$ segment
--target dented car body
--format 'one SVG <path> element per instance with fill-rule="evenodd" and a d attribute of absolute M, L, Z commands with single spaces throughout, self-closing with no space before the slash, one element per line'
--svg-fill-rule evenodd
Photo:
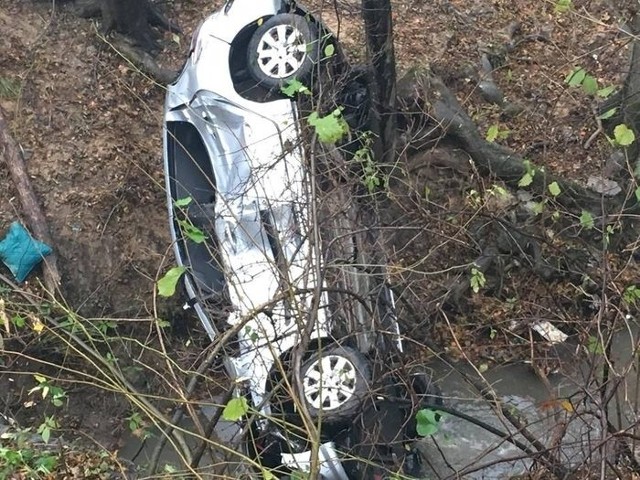
<path fill-rule="evenodd" d="M 312 173 L 303 146 L 297 103 L 279 91 L 290 79 L 309 79 L 320 60 L 321 42 L 334 41 L 324 26 L 299 7 L 282 0 L 233 0 L 205 20 L 195 34 L 185 66 L 177 80 L 167 88 L 164 118 L 164 162 L 171 232 L 178 264 L 185 267 L 184 285 L 189 302 L 212 341 L 228 338 L 234 349 L 224 358 L 227 370 L 257 415 L 250 429 L 247 451 L 277 473 L 311 469 L 312 450 L 308 440 L 290 437 L 279 418 L 299 426 L 300 401 L 312 420 L 322 419 L 323 431 L 318 452 L 320 477 L 330 480 L 355 479 L 343 452 L 359 441 L 352 434 L 354 421 L 369 400 L 374 371 L 368 354 L 381 345 L 370 337 L 375 324 L 372 317 L 384 317 L 386 334 L 397 352 L 401 351 L 393 294 L 383 280 L 369 281 L 358 242 L 347 232 L 357 202 L 345 200 L 336 202 L 339 213 L 331 218 L 331 235 L 318 226 L 323 209 L 318 206 Z M 328 246 L 341 242 L 321 240 L 321 236 L 345 237 L 339 253 L 327 254 Z M 275 389 L 286 379 L 294 383 L 284 401 Z M 347 290 L 355 290 L 350 307 L 336 306 Z M 336 274 L 324 274 L 329 258 L 337 259 Z M 289 376 L 295 355 L 300 355 L 297 374 Z M 331 278 L 343 283 L 331 285 Z"/>

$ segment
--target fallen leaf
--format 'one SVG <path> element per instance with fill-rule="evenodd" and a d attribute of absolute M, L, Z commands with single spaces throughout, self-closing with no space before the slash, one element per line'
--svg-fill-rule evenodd
<path fill-rule="evenodd" d="M 4 299 L 0 299 L 0 320 L 3 324 L 8 335 L 9 333 L 10 335 L 10 322 L 5 310 L 5 304 Z"/>
<path fill-rule="evenodd" d="M 572 413 L 574 412 L 574 408 L 570 400 L 566 399 L 563 399 L 559 402 L 561 407 L 566 411 Z"/>
<path fill-rule="evenodd" d="M 43 322 L 37 317 L 33 315 L 30 315 L 30 316 L 32 323 L 32 330 L 39 334 L 43 331 L 45 326 Z"/>

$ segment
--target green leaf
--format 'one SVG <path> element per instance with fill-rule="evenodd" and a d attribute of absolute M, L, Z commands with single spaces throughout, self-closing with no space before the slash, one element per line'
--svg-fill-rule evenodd
<path fill-rule="evenodd" d="M 533 206 L 532 210 L 535 215 L 538 215 L 542 213 L 546 204 L 546 199 L 542 201 L 534 203 Z"/>
<path fill-rule="evenodd" d="M 11 320 L 14 326 L 19 329 L 24 327 L 26 323 L 26 322 L 25 318 L 17 314 L 13 316 Z"/>
<path fill-rule="evenodd" d="M 311 113 L 308 118 L 308 123 L 315 128 L 315 131 L 320 141 L 324 143 L 334 144 L 343 138 L 348 133 L 349 129 L 348 125 L 342 116 L 342 108 L 338 108 L 330 114 L 324 117 L 320 117 L 317 112 Z"/>
<path fill-rule="evenodd" d="M 333 56 L 335 52 L 335 47 L 333 44 L 329 44 L 325 46 L 324 50 L 324 54 L 326 58 Z"/>
<path fill-rule="evenodd" d="M 548 189 L 551 194 L 553 197 L 557 197 L 561 192 L 561 190 L 557 182 L 556 183 L 555 181 L 548 185 Z"/>
<path fill-rule="evenodd" d="M 437 425 L 429 424 L 423 424 L 418 426 L 416 430 L 418 434 L 419 435 L 423 437 L 431 436 L 431 435 L 435 434 L 438 430 L 438 429 Z"/>
<path fill-rule="evenodd" d="M 50 417 L 45 417 L 44 421 L 38 428 L 36 433 L 40 434 L 44 442 L 44 443 L 48 443 L 51 433 L 52 429 L 55 429 L 59 427 L 58 423 L 53 416 Z"/>
<path fill-rule="evenodd" d="M 438 411 L 431 409 L 424 409 L 423 413 L 426 420 L 431 423 L 438 423 L 440 419 L 440 414 Z"/>
<path fill-rule="evenodd" d="M 617 108 L 614 107 L 601 114 L 596 117 L 601 120 L 605 120 L 610 118 L 616 113 L 617 109 Z"/>
<path fill-rule="evenodd" d="M 494 124 L 490 126 L 488 130 L 487 129 L 486 140 L 489 142 L 493 142 L 498 138 L 499 130 L 499 126 Z"/>
<path fill-rule="evenodd" d="M 532 183 L 533 179 L 533 177 L 532 173 L 528 172 L 526 172 L 519 181 L 518 184 L 519 187 L 524 187 L 528 186 Z"/>
<path fill-rule="evenodd" d="M 616 143 L 621 146 L 628 146 L 632 144 L 635 140 L 635 133 L 624 124 L 619 124 L 614 129 L 614 138 Z"/>
<path fill-rule="evenodd" d="M 34 461 L 34 466 L 37 471 L 46 475 L 50 475 L 55 468 L 58 462 L 57 456 L 53 455 L 42 455 L 37 457 Z"/>
<path fill-rule="evenodd" d="M 571 9 L 572 5 L 572 0 L 557 0 L 555 4 L 555 8 L 554 9 L 556 13 L 565 13 Z"/>
<path fill-rule="evenodd" d="M 188 221 L 184 220 L 178 220 L 178 224 L 180 225 L 182 232 L 188 239 L 198 244 L 202 244 L 206 240 L 206 236 L 202 230 L 192 224 Z"/>
<path fill-rule="evenodd" d="M 222 418 L 227 421 L 237 421 L 248 412 L 249 408 L 247 400 L 245 397 L 237 397 L 231 399 L 224 408 L 222 414 Z"/>
<path fill-rule="evenodd" d="M 187 206 L 192 202 L 193 198 L 189 196 L 187 197 L 181 198 L 174 201 L 174 206 L 180 208 L 182 208 Z"/>
<path fill-rule="evenodd" d="M 262 469 L 262 472 L 263 480 L 277 480 L 277 477 L 270 471 L 266 469 Z"/>
<path fill-rule="evenodd" d="M 636 301 L 640 299 L 640 288 L 636 285 L 629 285 L 624 291 L 622 297 L 624 301 L 627 305 L 635 305 Z"/>
<path fill-rule="evenodd" d="M 635 196 L 637 201 L 640 202 L 640 187 L 637 187 L 635 190 Z"/>
<path fill-rule="evenodd" d="M 587 343 L 586 347 L 589 353 L 596 354 L 603 354 L 604 352 L 604 348 L 602 344 L 598 339 L 598 338 L 594 336 L 590 336 L 587 341 Z"/>
<path fill-rule="evenodd" d="M 440 422 L 444 417 L 444 413 L 440 411 L 427 408 L 419 410 L 416 414 L 416 431 L 420 436 L 424 437 L 432 435 L 438 431 Z"/>
<path fill-rule="evenodd" d="M 615 86 L 609 86 L 598 90 L 596 93 L 599 97 L 604 98 L 608 98 L 615 90 Z"/>
<path fill-rule="evenodd" d="M 169 321 L 162 319 L 159 318 L 155 320 L 159 328 L 166 328 L 171 326 L 171 324 Z"/>
<path fill-rule="evenodd" d="M 141 415 L 137 412 L 133 412 L 127 419 L 128 420 L 128 424 L 129 430 L 133 432 L 139 428 L 141 427 L 142 421 Z"/>
<path fill-rule="evenodd" d="M 297 79 L 294 78 L 288 81 L 286 86 L 282 86 L 281 89 L 282 93 L 290 97 L 294 97 L 300 93 L 307 94 L 311 93 L 309 89 L 301 82 Z"/>
<path fill-rule="evenodd" d="M 583 210 L 579 218 L 581 226 L 589 230 L 594 228 L 594 220 L 592 215 L 589 211 Z"/>
<path fill-rule="evenodd" d="M 503 140 L 509 137 L 510 131 L 507 129 L 500 129 L 499 125 L 495 124 L 490 126 L 487 132 L 486 136 L 486 140 L 490 142 L 494 142 L 496 140 Z"/>
<path fill-rule="evenodd" d="M 177 284 L 180 278 L 187 269 L 183 266 L 177 266 L 172 268 L 157 282 L 158 294 L 163 297 L 171 297 L 175 292 Z"/>
<path fill-rule="evenodd" d="M 635 305 L 638 299 L 640 301 L 640 288 L 636 285 L 631 285 L 627 287 L 623 293 L 623 299 L 627 304 L 631 305 Z"/>
<path fill-rule="evenodd" d="M 480 288 L 484 287 L 486 283 L 486 279 L 484 273 L 480 270 L 475 267 L 472 267 L 471 270 L 470 285 L 474 293 L 479 293 Z"/>
<path fill-rule="evenodd" d="M 498 196 L 496 197 L 504 198 L 508 196 L 508 194 L 507 190 L 503 187 L 495 184 L 486 190 L 488 194 Z"/>
<path fill-rule="evenodd" d="M 589 95 L 595 95 L 598 90 L 598 84 L 596 78 L 590 75 L 586 75 L 582 83 L 582 87 L 584 92 Z"/>
<path fill-rule="evenodd" d="M 498 139 L 502 140 L 507 139 L 510 133 L 510 130 L 509 130 L 505 128 L 505 129 L 499 131 L 498 135 Z"/>
<path fill-rule="evenodd" d="M 587 74 L 583 68 L 579 67 L 575 67 L 573 71 L 565 78 L 565 83 L 572 87 L 576 87 L 581 85 Z"/>

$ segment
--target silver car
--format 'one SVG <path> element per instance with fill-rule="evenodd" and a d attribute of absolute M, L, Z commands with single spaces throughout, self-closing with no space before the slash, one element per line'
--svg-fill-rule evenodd
<path fill-rule="evenodd" d="M 380 260 L 370 261 L 363 246 L 371 235 L 353 232 L 355 218 L 362 218 L 356 198 L 344 185 L 320 196 L 303 147 L 297 102 L 281 92 L 293 79 L 310 86 L 329 44 L 336 53 L 339 45 L 323 25 L 299 7 L 284 0 L 229 0 L 223 8 L 206 19 L 195 33 L 186 63 L 178 79 L 168 87 L 165 106 L 164 155 L 170 222 L 177 262 L 187 268 L 184 283 L 189 302 L 213 342 L 231 331 L 233 350 L 226 358 L 227 373 L 238 383 L 238 394 L 246 397 L 256 418 L 249 428 L 248 450 L 273 472 L 309 471 L 312 456 L 308 440 L 291 434 L 285 422 L 301 431 L 301 405 L 312 420 L 322 419 L 319 465 L 322 478 L 346 480 L 361 475 L 344 454 L 361 440 L 351 435 L 356 418 L 376 399 L 370 394 L 375 375 L 371 354 L 389 348 L 401 352 L 393 294 L 385 282 Z"/>

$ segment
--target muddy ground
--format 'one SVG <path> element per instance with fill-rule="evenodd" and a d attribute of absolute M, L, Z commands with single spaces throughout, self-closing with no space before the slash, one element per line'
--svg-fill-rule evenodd
<path fill-rule="evenodd" d="M 4 0 L 0 5 L 0 103 L 10 117 L 12 133 L 23 149 L 31 182 L 46 214 L 62 274 L 61 297 L 69 308 L 89 318 L 146 319 L 157 316 L 189 324 L 189 335 L 197 340 L 205 334 L 182 312 L 176 299 L 154 306 L 154 281 L 173 261 L 166 217 L 161 135 L 164 88 L 137 71 L 99 36 L 95 23 L 72 15 L 72 5 L 30 0 Z M 600 86 L 619 85 L 626 68 L 628 40 L 620 32 L 615 15 L 603 1 L 575 0 L 572 13 L 556 13 L 555 2 L 530 2 L 525 0 L 394 1 L 398 73 L 416 65 L 431 66 L 451 87 L 483 133 L 496 124 L 504 135 L 498 140 L 540 166 L 584 184 L 590 175 L 598 175 L 613 151 L 602 134 L 585 150 L 584 143 L 598 127 L 593 112 L 595 98 L 565 84 L 565 76 L 578 65 L 597 78 Z M 464 230 L 467 220 L 481 209 L 470 198 L 500 182 L 477 176 L 464 153 L 449 145 L 412 158 L 402 157 L 402 172 L 391 183 L 393 194 L 387 205 L 395 226 L 407 227 L 392 238 L 392 272 L 409 308 L 407 315 L 413 338 L 433 334 L 442 349 L 477 348 L 477 357 L 497 364 L 529 356 L 528 334 L 509 334 L 508 325 L 514 318 L 524 323 L 538 316 L 569 324 L 584 322 L 573 284 L 568 281 L 546 282 L 525 269 L 511 271 L 492 295 L 471 295 L 454 311 L 452 328 L 433 325 L 442 290 L 456 280 L 457 267 L 471 264 L 480 250 Z M 174 1 L 164 3 L 166 13 L 183 28 L 185 35 L 164 34 L 159 62 L 174 69 L 181 65 L 194 28 L 216 5 L 202 0 Z M 355 63 L 365 57 L 357 2 L 339 2 L 337 18 L 332 4 L 314 2 L 314 11 L 322 12 Z M 514 108 L 508 112 L 484 100 L 478 91 L 480 57 L 487 51 L 496 62 L 495 81 Z M 0 169 L 0 232 L 15 219 L 25 219 L 6 169 Z M 105 446 L 114 430 L 111 419 L 88 419 Z M 632 278 L 626 256 L 611 261 L 618 279 Z M 567 244 L 548 239 L 546 252 L 560 258 Z M 128 407 L 116 403 L 103 410 L 122 422 Z M 508 51 L 504 48 L 517 25 L 523 41 Z M 487 205 L 492 214 L 509 210 L 514 205 Z M 24 289 L 38 291 L 38 276 L 31 276 Z M 182 352 L 189 351 L 182 336 L 175 344 Z M 452 330 L 460 334 L 461 344 L 448 339 Z M 90 410 L 103 409 L 92 400 Z"/>

